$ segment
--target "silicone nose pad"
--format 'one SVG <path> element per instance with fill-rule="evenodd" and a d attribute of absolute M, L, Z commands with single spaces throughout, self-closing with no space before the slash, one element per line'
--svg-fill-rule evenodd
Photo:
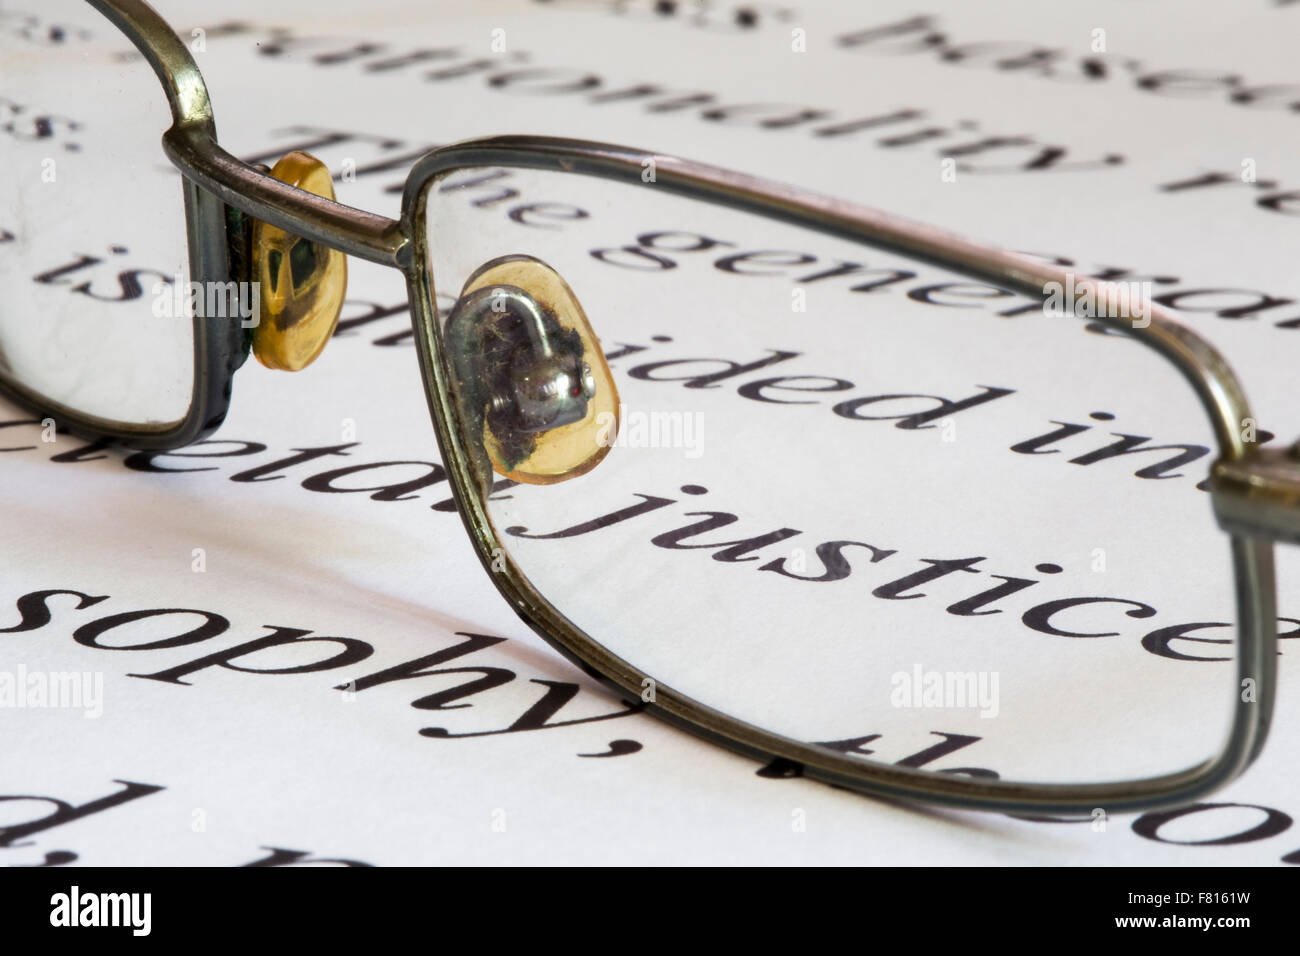
<path fill-rule="evenodd" d="M 272 225 L 255 220 L 252 232 L 252 254 L 260 295 L 259 321 L 253 333 L 252 351 L 261 363 L 276 370 L 298 371 L 315 360 L 333 335 L 346 293 L 347 281 L 346 257 L 341 253 L 292 235 Z M 326 166 L 308 154 L 296 150 L 283 156 L 270 171 L 272 177 L 331 200 L 335 198 L 331 176 Z"/>
<path fill-rule="evenodd" d="M 611 449 L 618 430 L 619 401 L 616 387 L 597 338 L 575 293 L 555 270 L 532 256 L 513 255 L 491 260 L 471 274 L 446 324 L 445 335 L 454 374 L 454 389 L 472 449 L 485 457 L 492 470 L 512 480 L 533 484 L 552 484 L 582 475 L 594 468 Z"/>

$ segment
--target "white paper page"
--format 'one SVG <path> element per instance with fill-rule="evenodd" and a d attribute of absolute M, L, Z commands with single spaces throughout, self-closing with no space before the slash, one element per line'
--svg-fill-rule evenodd
<path fill-rule="evenodd" d="M 236 377 L 230 416 L 207 445 L 154 459 L 90 451 L 70 434 L 48 443 L 28 412 L 0 402 L 6 546 L 0 603 L 0 673 L 89 673 L 101 707 L 7 707 L 0 795 L 65 800 L 67 821 L 19 832 L 54 809 L 49 801 L 7 800 L 0 821 L 0 861 L 226 865 L 319 858 L 379 864 L 520 863 L 1273 864 L 1297 855 L 1294 723 L 1286 641 L 1273 734 L 1257 764 L 1200 810 L 1171 821 L 1116 814 L 1102 828 L 888 804 L 804 780 L 759 775 L 760 766 L 628 708 L 562 658 L 514 616 L 478 563 L 443 482 L 377 500 L 375 486 L 418 479 L 438 459 L 399 274 L 352 259 L 342 331 L 311 368 L 288 377 L 249 363 Z M 1268 5 L 1094 4 L 1079 8 L 1008 2 L 994 15 L 962 5 L 760 5 L 753 28 L 667 16 L 591 3 L 284 4 L 159 2 L 182 37 L 204 27 L 203 69 L 223 146 L 237 156 L 269 162 L 296 146 L 357 175 L 335 182 L 341 202 L 396 217 L 407 166 L 423 148 L 492 133 L 531 133 L 589 138 L 685 156 L 888 210 L 1009 248 L 1070 258 L 1081 273 L 1126 269 L 1143 280 L 1226 355 L 1245 384 L 1262 428 L 1293 438 L 1292 336 L 1300 336 L 1300 288 L 1288 255 L 1300 190 L 1288 81 L 1295 11 Z M 510 678 L 461 708 L 430 712 L 410 704 L 455 683 L 365 679 L 444 651 L 424 666 L 481 668 Z M 239 666 L 290 669 L 350 653 L 357 659 L 326 669 L 272 675 L 190 663 L 287 629 L 334 639 L 243 660 Z M 997 440 L 1046 432 L 1055 416 L 1087 413 L 1041 405 L 1006 420 Z M 1114 377 L 1116 408 L 1140 409 L 1143 385 L 1120 363 L 1078 374 Z M 729 505 L 757 510 L 795 490 L 735 483 Z M 1296 616 L 1294 556 L 1278 550 L 1279 613 Z M 1103 508 L 1104 490 L 1082 471 L 1052 479 Z M 808 348 L 806 374 L 836 374 L 835 341 Z M 611 95 L 648 84 L 713 100 L 668 108 L 670 93 Z M 592 216 L 603 242 L 625 241 L 640 227 Z M 519 727 L 540 701 L 563 699 L 539 730 Z M 1178 596 L 1179 563 L 1200 560 L 1172 548 L 1167 595 Z M 1037 51 L 1040 69 L 999 67 L 992 61 Z M 330 470 L 382 462 L 403 464 L 330 480 Z M 918 27 L 862 33 L 929 14 Z M 1226 181 L 1170 188 L 1218 171 Z M 610 605 L 608 627 L 636 622 Z M 1027 369 L 1014 383 L 1028 395 L 1036 373 Z M 171 647 L 113 649 L 172 638 Z M 1081 519 L 1063 507 L 1062 530 Z M 444 726 L 451 740 L 420 734 Z"/>

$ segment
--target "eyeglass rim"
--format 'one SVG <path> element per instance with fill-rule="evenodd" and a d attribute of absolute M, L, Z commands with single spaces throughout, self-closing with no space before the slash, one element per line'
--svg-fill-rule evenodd
<path fill-rule="evenodd" d="M 1090 815 L 1097 807 L 1116 813 L 1176 806 L 1214 790 L 1241 773 L 1261 749 L 1270 719 L 1276 681 L 1276 620 L 1272 542 L 1229 535 L 1238 606 L 1238 679 L 1254 681 L 1255 701 L 1234 699 L 1232 728 L 1220 754 L 1181 772 L 1141 779 L 1092 784 L 1043 784 L 976 779 L 874 763 L 776 734 L 704 705 L 614 654 L 564 615 L 528 580 L 494 530 L 487 511 L 488 484 L 474 474 L 473 458 L 464 446 L 442 348 L 430 268 L 409 270 L 409 289 L 427 395 L 442 456 L 464 524 L 486 573 L 523 620 L 555 649 L 631 703 L 638 702 L 646 680 L 654 681 L 655 701 L 648 711 L 711 741 L 765 762 L 780 757 L 800 767 L 805 776 L 881 797 L 1016 814 Z M 402 218 L 412 237 L 415 261 L 429 263 L 427 197 L 440 178 L 460 170 L 508 167 L 594 176 L 647 189 L 640 178 L 646 160 L 656 160 L 656 187 L 749 212 L 785 211 L 781 218 L 853 239 L 851 215 L 827 229 L 816 204 L 806 207 L 810 220 L 791 201 L 808 195 L 724 170 L 622 147 L 535 137 L 500 137 L 447 146 L 418 160 L 407 181 Z M 1219 434 L 1236 432 L 1222 426 L 1246 407 L 1233 380 L 1219 381 L 1220 370 L 1209 363 L 1202 372 L 1183 370 L 1185 377 L 1207 376 L 1197 391 Z M 1176 365 L 1188 361 L 1183 327 L 1163 313 L 1141 332 L 1147 344 Z M 873 213 L 857 222 L 859 230 L 894 229 L 901 220 Z M 951 260 L 939 264 L 987 279 L 988 271 L 963 270 Z M 1249 451 L 1228 443 L 1220 449 L 1226 458 Z M 1035 262 L 1014 257 L 1017 268 L 1039 268 Z M 954 238 L 929 229 L 936 243 Z M 1022 277 L 1006 284 L 1024 288 L 1029 280 Z M 1107 323 L 1128 330 L 1124 319 Z"/>

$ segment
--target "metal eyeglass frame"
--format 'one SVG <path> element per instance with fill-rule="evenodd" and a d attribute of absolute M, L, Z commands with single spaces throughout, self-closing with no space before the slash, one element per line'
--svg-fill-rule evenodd
<path fill-rule="evenodd" d="M 1089 283 L 1105 307 L 1100 321 L 1127 332 L 1171 362 L 1191 385 L 1212 422 L 1221 454 L 1211 471 L 1211 495 L 1220 524 L 1230 535 L 1238 619 L 1238 677 L 1255 683 L 1255 701 L 1237 700 L 1229 739 L 1219 755 L 1180 772 L 1136 780 L 1090 784 L 1032 784 L 963 777 L 875 763 L 772 733 L 720 712 L 659 683 L 648 711 L 705 739 L 764 761 L 783 757 L 809 777 L 877 796 L 1016 814 L 1089 815 L 1095 807 L 1119 813 L 1182 804 L 1240 775 L 1261 750 L 1270 722 L 1276 685 L 1277 648 L 1273 540 L 1300 543 L 1300 445 L 1290 450 L 1263 449 L 1244 439 L 1242 424 L 1251 414 L 1236 378 L 1215 349 L 1160 308 L 1149 306 L 1149 325 L 1136 324 L 1116 286 L 1068 275 L 1064 270 L 880 212 L 715 167 L 618 146 L 547 137 L 506 136 L 472 140 L 431 151 L 414 164 L 405 183 L 400 220 L 391 220 L 298 190 L 237 159 L 219 146 L 205 84 L 187 46 L 144 0 L 86 0 L 129 38 L 156 72 L 168 99 L 174 121 L 161 140 L 166 154 L 183 175 L 191 276 L 199 282 L 227 282 L 231 276 L 226 207 L 352 256 L 398 269 L 406 275 L 424 385 L 437 438 L 460 515 L 486 570 L 496 555 L 505 556 L 505 568 L 489 575 L 518 615 L 556 650 L 629 701 L 640 703 L 643 681 L 652 677 L 611 653 L 552 606 L 519 570 L 497 539 L 463 439 L 440 342 L 427 247 L 426 195 L 435 178 L 461 168 L 492 166 L 547 170 L 639 183 L 646 160 L 656 167 L 656 186 L 673 194 L 760 215 L 889 251 L 895 251 L 1032 296 L 1043 296 L 1046 283 Z M 238 321 L 223 325 L 195 317 L 195 393 L 186 419 L 163 427 L 129 427 L 56 406 L 14 384 L 0 381 L 0 391 L 77 433 L 145 449 L 177 448 L 210 434 L 226 416 L 233 373 L 245 357 Z"/>

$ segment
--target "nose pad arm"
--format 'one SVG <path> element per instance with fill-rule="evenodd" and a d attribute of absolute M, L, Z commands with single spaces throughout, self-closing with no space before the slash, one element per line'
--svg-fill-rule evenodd
<path fill-rule="evenodd" d="M 519 482 L 548 485 L 587 473 L 606 456 L 617 433 L 619 408 L 617 391 L 597 339 L 576 296 L 556 271 L 534 257 L 513 255 L 492 260 L 471 274 L 444 328 L 460 413 L 474 451 L 485 456 L 493 471 Z"/>

